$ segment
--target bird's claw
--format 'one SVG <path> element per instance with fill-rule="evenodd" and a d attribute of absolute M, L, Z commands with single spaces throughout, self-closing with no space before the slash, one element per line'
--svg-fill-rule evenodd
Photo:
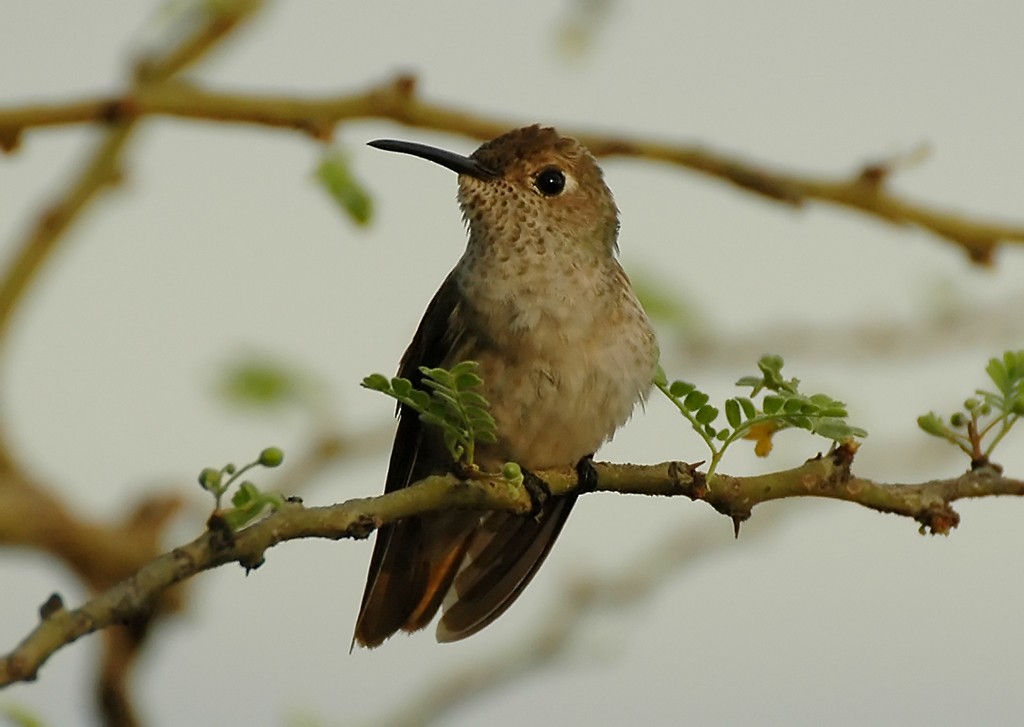
<path fill-rule="evenodd" d="M 533 517 L 539 517 L 545 503 L 553 496 L 549 485 L 541 478 L 529 470 L 522 468 L 523 481 L 523 485 L 530 497 L 531 501 L 531 508 L 529 514 Z"/>
<path fill-rule="evenodd" d="M 582 457 L 576 465 L 576 471 L 578 479 L 577 490 L 582 493 L 596 491 L 598 486 L 598 474 L 593 464 L 593 454 Z"/>

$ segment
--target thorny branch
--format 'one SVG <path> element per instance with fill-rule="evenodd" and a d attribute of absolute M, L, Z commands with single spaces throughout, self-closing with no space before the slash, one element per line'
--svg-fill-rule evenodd
<path fill-rule="evenodd" d="M 258 523 L 233 534 L 216 512 L 210 519 L 208 530 L 198 538 L 153 560 L 134 574 L 78 608 L 67 611 L 56 595 L 43 608 L 41 622 L 15 649 L 0 660 L 0 686 L 34 679 L 43 663 L 59 649 L 81 637 L 115 624 L 132 623 L 149 612 L 155 599 L 168 588 L 203 571 L 234 561 L 251 570 L 263 564 L 266 550 L 288 540 L 313 537 L 333 539 L 365 538 L 377 527 L 411 515 L 448 509 L 499 509 L 522 514 L 530 512 L 531 500 L 523 487 L 496 476 L 467 482 L 450 475 L 429 477 L 414 486 L 382 496 L 352 500 L 334 506 L 308 508 L 294 501 Z M 843 445 L 792 470 L 751 477 L 715 476 L 710 488 L 697 468 L 677 461 L 650 465 L 598 463 L 599 491 L 666 496 L 683 496 L 706 501 L 738 524 L 749 517 L 755 504 L 785 497 L 824 497 L 851 501 L 875 510 L 912 517 L 919 522 L 922 532 L 948 533 L 960 520 L 951 503 L 959 499 L 999 495 L 1024 496 L 1024 481 L 1006 478 L 993 468 L 978 469 L 954 479 L 915 484 L 885 485 L 856 477 L 849 471 L 855 448 Z M 571 469 L 539 472 L 556 496 L 577 488 L 576 474 Z"/>
<path fill-rule="evenodd" d="M 49 104 L 0 109 L 0 149 L 15 150 L 25 129 L 81 123 L 119 124 L 148 115 L 259 125 L 295 130 L 319 140 L 329 140 L 340 123 L 365 119 L 388 119 L 409 126 L 458 134 L 481 140 L 491 139 L 521 122 L 482 116 L 457 108 L 422 100 L 417 94 L 415 77 L 404 75 L 352 94 L 320 98 L 242 94 L 209 90 L 191 82 L 151 83 L 133 89 L 126 96 L 88 99 L 62 104 Z M 584 143 L 596 156 L 619 156 L 663 162 L 725 180 L 745 190 L 796 207 L 813 201 L 845 207 L 896 225 L 917 226 L 963 248 L 973 262 L 991 265 L 995 250 L 1001 243 L 1024 243 L 1024 227 L 972 219 L 904 199 L 888 190 L 885 183 L 893 171 L 891 163 L 870 163 L 853 176 L 819 177 L 796 175 L 749 162 L 701 147 L 562 129 Z"/>

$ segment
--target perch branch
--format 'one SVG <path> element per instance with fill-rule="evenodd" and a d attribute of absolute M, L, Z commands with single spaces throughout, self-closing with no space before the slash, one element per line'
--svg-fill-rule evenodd
<path fill-rule="evenodd" d="M 307 508 L 294 501 L 248 528 L 232 534 L 216 511 L 211 518 L 208 530 L 196 539 L 153 560 L 131 576 L 76 609 L 66 610 L 56 594 L 43 607 L 41 623 L 11 652 L 0 659 L 0 686 L 34 679 L 40 667 L 55 651 L 81 637 L 114 624 L 132 623 L 149 611 L 156 597 L 166 589 L 198 573 L 233 561 L 250 570 L 262 564 L 266 550 L 281 542 L 301 538 L 364 538 L 381 525 L 412 515 L 447 509 L 495 509 L 524 514 L 531 510 L 530 497 L 522 487 L 495 476 L 466 482 L 451 475 L 429 477 L 411 487 L 377 497 L 351 500 L 335 506 Z M 704 500 L 738 524 L 750 516 L 752 508 L 761 502 L 788 497 L 812 496 L 847 500 L 875 510 L 912 517 L 920 523 L 922 532 L 947 533 L 960 522 L 950 503 L 961 498 L 1000 495 L 1024 495 L 1024 481 L 1006 478 L 993 468 L 983 468 L 952 479 L 916 484 L 884 485 L 851 475 L 853 447 L 841 446 L 827 456 L 819 456 L 794 469 L 752 477 L 715 476 L 709 488 L 702 474 L 686 463 L 668 462 L 652 465 L 598 463 L 599 491 L 666 496 L 684 496 Z M 577 487 L 576 472 L 568 469 L 539 472 L 555 495 L 568 493 Z"/>

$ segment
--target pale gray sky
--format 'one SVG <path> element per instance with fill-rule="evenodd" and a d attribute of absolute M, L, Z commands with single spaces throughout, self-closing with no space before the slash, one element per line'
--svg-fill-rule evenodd
<path fill-rule="evenodd" d="M 578 574 L 614 572 L 674 530 L 718 525 L 713 555 L 674 576 L 654 598 L 630 610 L 595 617 L 567 662 L 465 706 L 450 724 L 604 724 L 621 723 L 718 725 L 1009 724 L 1023 711 L 1019 501 L 961 503 L 962 527 L 948 538 L 919 537 L 914 523 L 838 503 L 785 501 L 756 511 L 749 531 L 770 511 L 773 531 L 732 543 L 730 523 L 699 503 L 601 495 L 584 498 L 545 567 L 521 600 L 495 625 L 467 642 L 441 647 L 428 632 L 349 656 L 348 646 L 371 544 L 307 542 L 276 547 L 256 574 L 229 567 L 197 578 L 189 612 L 161 631 L 136 676 L 141 706 L 152 725 L 278 724 L 306 712 L 337 725 L 383 713 L 439 676 L 501 652 L 533 635 L 565 582 Z M 28 466 L 84 511 L 102 517 L 156 485 L 188 487 L 201 467 L 246 458 L 271 442 L 297 453 L 308 431 L 301 417 L 251 417 L 226 409 L 209 394 L 221 363 L 242 352 L 266 352 L 307 364 L 330 383 L 337 421 L 351 428 L 388 421 L 389 403 L 357 387 L 363 374 L 393 370 L 429 298 L 464 247 L 453 175 L 431 165 L 366 149 L 364 141 L 385 136 L 421 140 L 468 152 L 474 142 L 380 123 L 350 124 L 337 135 L 377 200 L 379 216 L 370 230 L 354 230 L 310 180 L 318 147 L 298 134 L 160 119 L 148 124 L 133 148 L 125 184 L 82 218 L 15 320 L 1 375 L 8 432 Z M 863 163 L 929 145 L 931 157 L 894 178 L 894 187 L 918 199 L 1019 222 L 1024 164 L 1023 5 L 1018 2 L 741 2 L 615 3 L 589 54 L 568 62 L 558 53 L 557 30 L 567 13 L 565 3 L 340 3 L 278 3 L 200 69 L 201 80 L 228 89 L 317 94 L 356 91 L 400 71 L 415 72 L 425 97 L 509 118 L 696 142 L 786 168 L 822 175 L 852 173 Z M 701 305 L 716 336 L 732 342 L 779 325 L 903 324 L 912 329 L 937 286 L 949 285 L 961 306 L 1020 299 L 1024 252 L 1007 250 L 991 272 L 971 268 L 959 251 L 929 236 L 828 209 L 788 210 L 676 170 L 618 159 L 603 165 L 622 212 L 621 250 L 627 269 L 651 272 Z M 775 349 L 806 385 L 848 400 L 854 421 L 872 432 L 858 459 L 858 472 L 883 480 L 915 481 L 956 474 L 967 463 L 916 431 L 915 416 L 933 408 L 946 413 L 982 381 L 986 358 L 1024 340 L 1019 321 L 978 340 L 935 347 L 923 357 L 871 358 L 861 341 L 830 343 L 830 353 L 784 339 Z M 154 2 L 66 3 L 6 0 L 0 33 L 0 104 L 65 98 L 118 89 L 130 51 L 161 37 Z M 18 154 L 0 158 L 0 244 L 4 255 L 97 137 L 93 128 L 28 133 Z M 0 650 L 7 651 L 34 624 L 37 606 L 55 589 L 75 604 L 85 596 L 75 581 L 36 553 L 0 554 Z M 93 636 L 59 653 L 42 670 L 39 683 L 7 689 L 0 698 L 29 706 L 54 725 L 76 725 L 92 709 L 88 678 L 100 640 Z M 657 399 L 600 456 L 624 460 L 703 459 L 701 445 Z M 387 461 L 381 456 L 333 470 L 304 494 L 316 504 L 379 492 Z M 724 397 L 754 359 L 699 365 L 665 358 L 666 369 Z M 723 469 L 739 473 L 788 468 L 824 445 L 791 433 L 766 463 L 739 452 Z M 193 513 L 172 531 L 178 541 L 198 533 L 207 503 L 195 487 Z M 999 457 L 1010 473 L 1024 471 L 1019 432 Z"/>

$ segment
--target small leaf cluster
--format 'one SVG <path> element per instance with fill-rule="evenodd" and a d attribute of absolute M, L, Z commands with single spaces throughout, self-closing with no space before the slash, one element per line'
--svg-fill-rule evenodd
<path fill-rule="evenodd" d="M 247 360 L 231 364 L 224 373 L 220 385 L 220 393 L 231 402 L 248 405 L 265 406 L 274 406 L 293 401 L 298 398 L 301 386 L 297 377 L 283 367 L 267 361 Z"/>
<path fill-rule="evenodd" d="M 418 413 L 424 423 L 442 429 L 446 446 L 454 461 L 470 468 L 474 467 L 475 443 L 492 443 L 496 441 L 496 424 L 489 410 L 489 402 L 475 390 L 483 383 L 476 371 L 478 363 L 474 361 L 463 361 L 450 369 L 421 367 L 423 389 L 416 388 L 409 379 L 397 377 L 389 378 L 381 374 L 373 374 L 363 379 L 362 386 L 389 396 Z"/>
<path fill-rule="evenodd" d="M 917 421 L 920 428 L 929 434 L 942 438 L 957 446 L 979 464 L 989 460 L 996 446 L 1024 414 L 1024 350 L 1004 352 L 1002 358 L 991 358 L 985 370 L 996 390 L 977 389 L 974 396 L 964 400 L 963 409 L 951 413 L 948 423 L 933 412 L 920 416 Z"/>
<path fill-rule="evenodd" d="M 323 415 L 328 407 L 328 386 L 316 373 L 293 363 L 259 354 L 250 354 L 226 363 L 218 381 L 218 394 L 230 404 L 270 411 L 296 407 L 315 415 Z"/>
<path fill-rule="evenodd" d="M 22 705 L 8 703 L 0 707 L 0 720 L 5 720 L 1 723 L 13 727 L 45 727 L 45 723 L 42 718 Z"/>
<path fill-rule="evenodd" d="M 758 362 L 759 375 L 743 377 L 736 382 L 737 387 L 751 387 L 750 395 L 730 398 L 724 402 L 725 422 L 720 422 L 720 409 L 709 403 L 711 397 L 693 384 L 685 381 L 668 382 L 661 370 L 654 384 L 675 404 L 712 451 L 707 475 L 712 474 L 729 446 L 740 438 L 757 440 L 756 452 L 764 457 L 771 450 L 771 438 L 775 432 L 790 428 L 802 429 L 837 442 L 867 436 L 865 431 L 846 422 L 848 414 L 844 403 L 824 394 L 807 395 L 800 392 L 798 378 L 785 379 L 782 375 L 783 359 L 776 355 L 765 355 Z M 760 403 L 755 400 L 763 394 Z"/>
<path fill-rule="evenodd" d="M 331 197 L 353 222 L 361 226 L 367 225 L 372 218 L 373 208 L 372 198 L 353 173 L 347 155 L 339 150 L 331 150 L 325 154 L 317 168 L 315 176 Z"/>
<path fill-rule="evenodd" d="M 274 511 L 280 508 L 285 500 L 280 493 L 261 491 L 252 481 L 244 480 L 239 483 L 231 498 L 232 507 L 219 513 L 223 520 L 234 531 L 257 519 L 267 510 Z M 269 468 L 277 468 L 283 461 L 283 451 L 276 447 L 268 447 L 263 450 L 257 459 L 239 468 L 230 463 L 220 468 L 207 467 L 202 470 L 198 478 L 200 486 L 214 496 L 216 509 L 220 511 L 222 498 L 241 477 L 244 473 L 258 466 Z"/>

